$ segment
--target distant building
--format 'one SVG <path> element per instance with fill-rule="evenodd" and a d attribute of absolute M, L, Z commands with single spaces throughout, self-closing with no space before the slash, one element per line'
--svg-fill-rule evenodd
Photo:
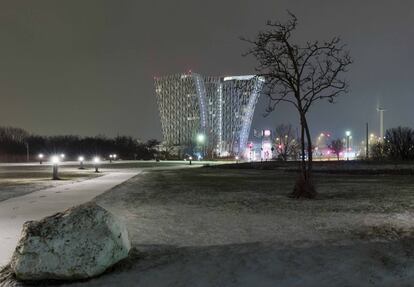
<path fill-rule="evenodd" d="M 200 156 L 219 157 L 242 155 L 246 148 L 255 106 L 259 97 L 264 81 L 263 77 L 257 77 L 253 75 L 225 77 L 205 77 L 192 72 L 185 74 L 179 74 L 162 77 L 155 79 L 155 90 L 160 114 L 164 144 L 177 147 L 182 155 L 198 153 Z"/>

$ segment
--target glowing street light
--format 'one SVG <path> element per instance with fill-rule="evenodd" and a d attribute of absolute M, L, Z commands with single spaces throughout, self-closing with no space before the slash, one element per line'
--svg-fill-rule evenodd
<path fill-rule="evenodd" d="M 192 165 L 192 159 L 193 159 L 191 155 L 189 158 L 189 165 Z"/>
<path fill-rule="evenodd" d="M 65 157 L 65 155 L 66 154 L 62 153 L 60 155 L 61 160 L 63 161 Z"/>
<path fill-rule="evenodd" d="M 200 133 L 198 133 L 196 139 L 197 143 L 201 146 L 201 151 L 204 157 L 204 152 L 206 137 L 204 134 Z"/>
<path fill-rule="evenodd" d="M 59 180 L 58 171 L 58 165 L 60 161 L 60 160 L 59 156 L 55 155 L 51 157 L 51 161 L 53 168 L 53 174 L 52 179 L 55 180 Z"/>
<path fill-rule="evenodd" d="M 38 157 L 40 164 L 42 164 L 44 156 L 41 152 L 38 156 Z"/>
<path fill-rule="evenodd" d="M 83 156 L 79 156 L 78 159 L 79 163 L 80 161 L 80 165 L 79 169 L 84 169 L 83 163 L 84 161 L 84 157 Z"/>
<path fill-rule="evenodd" d="M 111 153 L 109 156 L 110 163 L 112 163 L 113 155 Z"/>
<path fill-rule="evenodd" d="M 198 134 L 197 137 L 197 142 L 201 144 L 203 144 L 205 141 L 205 135 L 203 134 Z"/>
<path fill-rule="evenodd" d="M 96 173 L 99 173 L 99 168 L 100 158 L 98 157 L 94 157 L 93 162 L 94 162 L 95 170 Z"/>
<path fill-rule="evenodd" d="M 236 163 L 238 164 L 239 160 L 239 156 L 235 156 Z"/>

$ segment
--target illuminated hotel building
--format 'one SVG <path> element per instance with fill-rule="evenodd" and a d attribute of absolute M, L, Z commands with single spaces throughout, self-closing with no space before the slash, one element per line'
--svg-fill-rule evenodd
<path fill-rule="evenodd" d="M 206 77 L 192 72 L 185 74 L 177 74 L 163 77 L 155 78 L 155 90 L 160 114 L 163 137 L 165 144 L 178 147 L 181 154 L 190 154 L 197 150 L 203 150 L 203 155 L 219 157 L 242 155 L 246 148 L 255 106 L 259 97 L 264 81 L 262 77 L 252 75 L 223 77 Z"/>

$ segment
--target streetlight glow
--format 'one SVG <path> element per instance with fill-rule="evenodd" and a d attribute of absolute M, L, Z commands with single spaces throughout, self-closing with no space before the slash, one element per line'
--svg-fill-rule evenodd
<path fill-rule="evenodd" d="M 51 162 L 55 165 L 57 165 L 60 161 L 60 160 L 59 156 L 55 155 L 51 157 Z"/>
<path fill-rule="evenodd" d="M 98 166 L 100 162 L 100 158 L 96 156 L 96 157 L 93 158 L 93 160 L 95 168 L 95 172 L 98 173 L 99 171 L 99 166 Z"/>
<path fill-rule="evenodd" d="M 198 134 L 197 137 L 197 142 L 202 143 L 204 143 L 205 139 L 205 135 L 203 134 Z"/>
<path fill-rule="evenodd" d="M 79 163 L 80 161 L 80 165 L 79 169 L 84 169 L 83 163 L 84 161 L 84 157 L 83 156 L 79 156 L 78 159 Z"/>
<path fill-rule="evenodd" d="M 58 171 L 58 164 L 60 161 L 60 159 L 58 155 L 55 155 L 51 157 L 51 161 L 53 165 L 53 171 L 52 169 L 53 173 L 52 178 L 54 180 L 59 180 Z"/>
<path fill-rule="evenodd" d="M 351 134 L 352 133 L 348 130 L 345 132 L 346 136 L 350 136 Z"/>

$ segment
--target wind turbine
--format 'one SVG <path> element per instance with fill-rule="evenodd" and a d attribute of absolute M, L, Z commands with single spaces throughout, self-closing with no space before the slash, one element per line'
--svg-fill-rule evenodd
<path fill-rule="evenodd" d="M 384 111 L 385 111 L 387 110 L 382 107 L 377 107 L 377 111 L 380 112 L 380 141 L 382 142 L 384 138 L 384 130 L 383 115 Z"/>

